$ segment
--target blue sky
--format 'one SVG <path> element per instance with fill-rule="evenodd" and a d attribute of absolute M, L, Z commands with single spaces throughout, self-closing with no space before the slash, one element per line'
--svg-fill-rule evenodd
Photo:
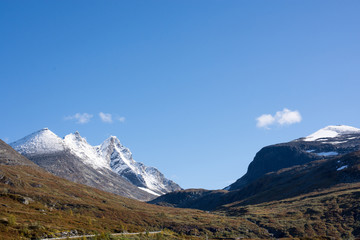
<path fill-rule="evenodd" d="M 110 135 L 116 135 L 124 145 L 131 149 L 135 160 L 157 168 L 184 188 L 223 188 L 244 174 L 257 151 L 266 145 L 289 141 L 309 134 L 328 125 L 343 124 L 360 127 L 359 91 L 360 61 L 360 1 L 237 1 L 204 0 L 190 1 L 135 1 L 27 1 L 1 0 L 0 5 L 0 102 L 1 106 L 0 137 L 9 143 L 46 126 L 61 137 L 77 130 L 93 145 L 99 144 Z M 265 114 L 272 115 L 271 125 L 261 125 L 255 120 Z M 85 113 L 93 117 L 81 123 L 75 118 Z M 297 116 L 286 116 L 284 109 Z M 108 120 L 103 122 L 99 113 Z"/>

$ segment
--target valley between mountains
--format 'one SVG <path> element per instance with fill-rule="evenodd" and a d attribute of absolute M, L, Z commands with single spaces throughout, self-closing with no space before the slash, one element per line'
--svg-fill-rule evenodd
<path fill-rule="evenodd" d="M 117 137 L 110 137 L 98 146 L 91 146 L 77 131 L 62 138 L 46 128 L 35 132 L 9 145 L 0 140 L 0 239 L 36 239 L 56 237 L 67 237 L 86 234 L 98 234 L 97 239 L 111 239 L 111 233 L 161 231 L 157 234 L 128 237 L 123 236 L 119 239 L 356 239 L 360 237 L 360 129 L 348 126 L 339 125 L 326 127 L 306 137 L 302 137 L 289 142 L 264 147 L 255 156 L 248 168 L 247 173 L 232 184 L 220 190 L 190 189 L 183 190 L 179 185 L 168 179 L 154 167 L 150 167 L 134 160 L 130 150 L 121 144 Z"/>

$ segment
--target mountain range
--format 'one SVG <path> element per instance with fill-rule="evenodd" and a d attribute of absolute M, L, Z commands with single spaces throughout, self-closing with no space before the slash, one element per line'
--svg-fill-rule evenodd
<path fill-rule="evenodd" d="M 117 138 L 111 137 L 98 146 L 91 146 L 77 132 L 60 138 L 47 129 L 43 129 L 12 144 L 22 155 L 0 140 L 0 235 L 10 240 L 12 236 L 24 236 L 28 238 L 59 236 L 71 236 L 80 233 L 92 233 L 96 231 L 120 232 L 126 229 L 131 231 L 162 230 L 162 234 L 153 239 L 237 239 L 241 238 L 254 239 L 357 239 L 360 234 L 360 129 L 340 125 L 326 127 L 306 137 L 296 139 L 292 141 L 264 147 L 256 154 L 245 175 L 224 189 L 220 190 L 192 189 L 170 191 L 164 194 L 165 190 L 160 190 L 159 184 L 145 174 L 147 167 L 134 161 L 129 150 L 122 145 Z M 83 182 L 101 189 L 108 188 L 112 191 L 117 190 L 117 195 L 65 180 L 46 172 L 43 168 L 74 181 Z M 118 196 L 120 193 L 124 196 L 143 200 L 150 199 L 149 204 L 135 200 Z M 155 199 L 152 193 L 163 194 Z M 147 172 L 152 176 L 153 170 Z"/>
<path fill-rule="evenodd" d="M 110 192 L 124 196 L 140 200 L 149 200 L 168 192 L 176 190 L 181 190 L 181 187 L 172 181 L 164 177 L 164 175 L 154 167 L 149 167 L 139 162 L 133 160 L 131 151 L 120 143 L 120 142 L 115 136 L 111 136 L 98 146 L 92 146 L 77 132 L 67 135 L 63 138 L 59 137 L 47 128 L 44 128 L 10 144 L 17 151 L 48 171 L 58 176 L 63 177 L 69 180 L 98 188 Z"/>

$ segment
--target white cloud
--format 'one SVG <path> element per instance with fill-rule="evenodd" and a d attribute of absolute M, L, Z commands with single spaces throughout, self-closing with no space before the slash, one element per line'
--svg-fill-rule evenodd
<path fill-rule="evenodd" d="M 88 123 L 93 116 L 92 114 L 84 113 L 78 113 L 74 114 L 76 115 L 70 116 L 65 117 L 65 120 L 77 120 L 77 123 L 82 124 Z"/>
<path fill-rule="evenodd" d="M 107 123 L 111 123 L 113 122 L 112 118 L 112 114 L 108 113 L 106 113 L 100 112 L 99 115 L 102 121 Z"/>
<path fill-rule="evenodd" d="M 300 111 L 292 111 L 286 108 L 285 108 L 281 111 L 279 111 L 275 113 L 275 115 L 268 114 L 264 114 L 257 118 L 256 119 L 257 123 L 257 127 L 269 129 L 269 126 L 276 124 L 279 125 L 290 125 L 292 124 L 301 122 L 302 118 L 300 113 L 298 112 Z"/>
<path fill-rule="evenodd" d="M 284 108 L 282 111 L 278 111 L 275 116 L 276 121 L 281 125 L 290 125 L 296 123 L 301 122 L 302 118 L 299 112 L 297 111 L 292 111 L 288 109 Z"/>
<path fill-rule="evenodd" d="M 264 114 L 262 115 L 256 119 L 257 121 L 257 127 L 262 128 L 262 127 L 267 128 L 269 128 L 267 127 L 275 122 L 275 118 L 272 115 L 268 114 Z"/>

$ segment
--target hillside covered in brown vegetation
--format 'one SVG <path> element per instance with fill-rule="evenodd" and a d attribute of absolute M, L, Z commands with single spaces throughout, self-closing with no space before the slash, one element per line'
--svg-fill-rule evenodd
<path fill-rule="evenodd" d="M 270 173 L 242 190 L 229 192 L 225 190 L 211 191 L 198 189 L 186 190 L 166 195 L 172 197 L 173 204 L 167 203 L 168 206 L 157 206 L 119 196 L 57 177 L 47 172 L 18 153 L 5 143 L 0 140 L 0 235 L 2 239 L 36 239 L 61 236 L 69 236 L 101 233 L 104 239 L 108 238 L 110 233 L 162 231 L 155 237 L 129 237 L 129 239 L 236 239 L 240 238 L 263 239 L 279 238 L 290 239 L 354 239 L 360 236 L 360 207 L 359 203 L 360 193 L 360 153 L 356 152 L 335 158 L 320 160 Z M 188 203 L 188 207 L 205 206 L 212 208 L 211 212 L 193 209 L 168 207 Z"/>
<path fill-rule="evenodd" d="M 126 231 L 131 232 L 138 232 L 168 229 L 176 235 L 187 238 L 198 236 L 221 236 L 266 237 L 270 236 L 265 229 L 260 228 L 255 224 L 242 218 L 221 216 L 197 210 L 180 209 L 156 206 L 123 197 L 83 185 L 77 184 L 55 176 L 43 170 L 15 151 L 1 140 L 0 147 L 0 233 L 1 239 L 16 239 L 20 237 L 36 239 L 44 237 L 67 236 L 88 233 L 114 233 Z"/>

